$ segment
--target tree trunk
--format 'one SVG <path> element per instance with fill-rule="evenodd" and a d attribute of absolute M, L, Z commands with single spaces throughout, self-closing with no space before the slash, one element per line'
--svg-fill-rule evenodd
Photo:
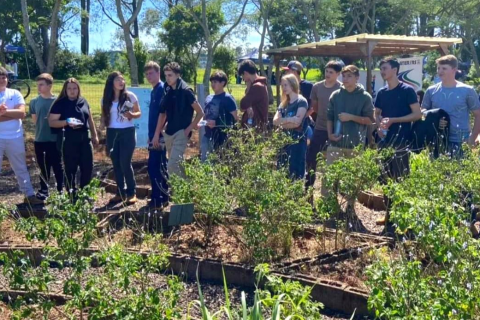
<path fill-rule="evenodd" d="M 48 57 L 46 69 L 46 72 L 51 74 L 53 72 L 55 61 L 55 56 L 57 47 L 58 31 L 59 20 L 58 15 L 60 8 L 62 0 L 57 0 L 54 5 L 52 15 L 50 26 L 50 39 L 48 49 Z"/>
<path fill-rule="evenodd" d="M 372 13 L 372 17 L 370 23 L 371 21 L 371 28 L 370 33 L 373 34 L 375 33 L 375 25 L 376 25 L 375 21 L 376 17 L 376 0 L 375 0 L 373 4 Z"/>
<path fill-rule="evenodd" d="M 138 17 L 134 19 L 133 26 L 134 27 L 133 38 L 139 38 L 139 32 Z M 132 7 L 133 13 L 136 10 L 137 6 L 137 0 L 132 0 Z"/>
<path fill-rule="evenodd" d="M 138 87 L 138 69 L 137 60 L 135 54 L 131 37 L 130 38 L 129 26 L 124 26 L 123 29 L 125 40 L 126 48 L 130 66 L 130 71 L 131 83 L 132 87 Z"/>
<path fill-rule="evenodd" d="M 472 57 L 474 64 L 476 75 L 476 77 L 480 77 L 480 67 L 479 60 L 473 40 L 470 38 L 468 42 L 470 49 L 471 49 Z"/>
<path fill-rule="evenodd" d="M 212 42 L 209 38 L 207 41 L 207 58 L 204 76 L 203 81 L 205 96 L 205 97 L 209 95 L 209 89 L 210 85 L 209 83 L 210 75 L 213 63 L 213 59 L 214 49 L 212 45 Z"/>
<path fill-rule="evenodd" d="M 130 71 L 131 83 L 132 87 L 138 87 L 138 68 L 137 61 L 134 50 L 132 39 L 130 33 L 130 28 L 132 24 L 137 17 L 141 9 L 142 4 L 144 0 L 139 0 L 136 3 L 136 7 L 132 14 L 130 18 L 126 22 L 122 10 L 122 5 L 121 0 L 115 0 L 116 5 L 117 13 L 124 35 L 127 53 L 128 58 L 130 67 Z"/>
<path fill-rule="evenodd" d="M 42 53 L 38 47 L 34 38 L 32 34 L 31 35 L 30 24 L 27 9 L 27 5 L 26 0 L 21 0 L 21 4 L 22 16 L 23 24 L 27 41 L 33 52 L 36 60 L 36 62 L 41 72 L 46 72 L 46 66 L 43 59 L 42 54 Z"/>
<path fill-rule="evenodd" d="M 209 80 L 213 62 L 213 55 L 215 51 L 219 44 L 223 43 L 226 36 L 230 34 L 235 27 L 239 24 L 244 14 L 246 6 L 249 0 L 244 0 L 242 7 L 241 12 L 232 26 L 223 33 L 218 40 L 214 44 L 210 34 L 208 26 L 208 21 L 206 17 L 206 7 L 207 5 L 206 0 L 201 0 L 202 12 L 202 16 L 200 17 L 193 13 L 193 7 L 191 1 L 186 1 L 186 13 L 192 16 L 199 24 L 202 28 L 204 32 L 205 39 L 207 51 L 207 58 L 204 77 L 203 81 L 206 97 L 209 93 Z"/>
<path fill-rule="evenodd" d="M 82 12 L 81 25 L 81 50 L 82 54 L 87 55 L 88 55 L 89 51 L 89 26 L 90 4 L 90 0 L 81 0 L 81 8 Z"/>
<path fill-rule="evenodd" d="M 266 77 L 267 81 L 267 88 L 269 99 L 270 104 L 274 102 L 273 92 L 271 86 L 271 81 L 272 63 L 270 63 L 270 68 L 266 74 L 264 70 L 263 57 L 263 49 L 266 35 L 268 27 L 268 14 L 267 10 L 264 5 L 260 1 L 260 8 L 263 19 L 263 25 L 261 37 L 261 40 L 258 51 L 259 61 L 260 74 Z"/>

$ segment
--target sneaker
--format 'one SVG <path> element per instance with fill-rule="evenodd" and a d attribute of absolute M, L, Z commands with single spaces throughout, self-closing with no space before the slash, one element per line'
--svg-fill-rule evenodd
<path fill-rule="evenodd" d="M 44 201 L 38 198 L 34 195 L 23 198 L 25 204 L 33 205 L 39 205 L 44 204 Z"/>
<path fill-rule="evenodd" d="M 49 195 L 48 191 L 43 191 L 41 190 L 37 192 L 35 196 L 39 199 L 43 201 L 46 201 L 49 196 Z"/>
<path fill-rule="evenodd" d="M 129 205 L 134 204 L 137 202 L 137 198 L 136 195 L 131 195 L 133 196 L 128 196 L 126 199 L 125 203 Z"/>
<path fill-rule="evenodd" d="M 108 203 L 119 203 L 123 201 L 125 197 L 124 197 L 120 195 L 116 195 L 108 201 L 110 202 Z"/>
<path fill-rule="evenodd" d="M 386 223 L 386 217 L 384 216 L 376 220 L 376 225 L 379 226 L 384 226 Z"/>

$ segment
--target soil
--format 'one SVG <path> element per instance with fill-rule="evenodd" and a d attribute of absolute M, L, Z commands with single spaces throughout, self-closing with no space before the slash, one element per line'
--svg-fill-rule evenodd
<path fill-rule="evenodd" d="M 196 282 L 187 281 L 182 282 L 183 288 L 181 292 L 178 304 L 183 313 L 186 315 L 188 309 L 190 309 L 190 315 L 196 318 L 201 316 L 200 309 L 190 302 L 200 299 L 197 284 Z M 202 292 L 209 310 L 214 312 L 220 309 L 225 303 L 225 296 L 223 286 L 210 284 L 201 284 Z M 49 286 L 49 292 L 55 294 L 63 294 L 63 285 L 73 271 L 69 268 L 63 269 L 50 269 L 51 274 L 55 280 Z M 247 303 L 250 307 L 253 303 L 253 297 L 252 290 L 233 286 L 229 286 L 230 299 L 232 306 L 237 308 L 241 306 L 241 291 L 245 291 L 247 299 Z M 149 274 L 147 282 L 148 286 L 155 288 L 159 288 L 164 287 L 167 283 L 167 279 L 166 275 L 160 274 Z M 88 278 L 99 276 L 103 273 L 103 268 L 91 268 L 85 272 L 85 276 L 82 280 L 82 285 L 85 285 Z M 52 312 L 48 319 L 66 319 L 65 312 L 65 306 L 57 306 Z M 11 309 L 0 301 L 0 311 L 5 308 L 6 312 L 0 312 L 0 319 L 8 319 L 11 317 L 3 317 L 11 313 Z M 7 280 L 0 274 L 0 289 L 4 290 L 8 289 Z M 130 285 L 140 290 L 141 286 L 140 282 L 134 280 Z M 119 296 L 119 292 L 112 288 L 111 297 Z M 37 317 L 32 317 L 35 319 L 42 319 L 39 313 Z"/>
<path fill-rule="evenodd" d="M 373 264 L 373 262 L 378 260 L 380 255 L 382 258 L 395 259 L 401 254 L 398 248 L 390 249 L 387 247 L 383 247 L 383 248 L 376 250 L 374 254 L 370 254 L 369 250 L 366 250 L 356 257 L 331 263 L 323 264 L 317 264 L 303 265 L 300 271 L 295 271 L 291 270 L 290 272 L 297 274 L 304 274 L 318 279 L 331 280 L 342 282 L 354 288 L 369 292 L 370 290 L 366 283 L 367 278 L 366 273 L 367 268 Z"/>
<path fill-rule="evenodd" d="M 186 319 L 188 309 L 190 312 L 190 316 L 197 320 L 201 315 L 199 308 L 191 302 L 200 299 L 197 284 L 197 282 L 183 281 L 183 290 L 180 294 L 178 305 L 182 314 L 182 319 Z M 207 307 L 210 312 L 215 312 L 225 305 L 225 295 L 223 286 L 206 283 L 202 283 L 201 288 Z M 248 306 L 251 307 L 253 303 L 253 290 L 234 286 L 228 286 L 229 290 L 229 297 L 233 309 L 239 309 L 241 306 L 241 292 L 245 291 Z M 62 293 L 62 288 L 65 281 L 71 271 L 68 267 L 62 270 L 56 269 L 50 269 L 54 279 L 57 279 L 49 286 L 49 292 L 54 293 Z M 166 276 L 161 274 L 150 274 L 148 284 L 149 286 L 157 288 L 166 285 Z M 48 319 L 53 320 L 67 319 L 67 315 L 65 306 L 56 306 L 49 314 Z M 8 320 L 12 315 L 12 311 L 10 307 L 4 303 L 0 301 L 0 320 Z M 348 315 L 341 315 L 325 309 L 323 319 L 327 320 L 332 319 L 349 319 Z M 102 268 L 92 268 L 86 273 L 87 277 L 102 273 Z M 4 277 L 0 274 L 0 288 L 3 290 L 7 289 L 7 283 Z M 40 310 L 30 319 L 43 319 Z M 134 282 L 130 284 L 139 288 L 141 284 Z M 78 320 L 80 312 L 75 312 Z M 112 292 L 112 296 L 118 295 Z M 86 277 L 83 281 L 85 283 Z"/>
<path fill-rule="evenodd" d="M 216 259 L 227 262 L 246 263 L 250 261 L 247 248 L 242 242 L 242 226 L 225 224 L 212 226 L 212 231 L 207 245 L 204 238 L 204 230 L 201 224 L 194 222 L 193 224 L 181 226 L 181 228 L 163 235 L 163 239 L 155 237 L 155 241 L 141 241 L 145 234 L 138 225 L 131 228 L 125 228 L 118 231 L 112 230 L 93 242 L 93 246 L 101 248 L 114 243 L 119 243 L 131 249 L 152 249 L 160 243 L 166 244 L 172 253 L 189 255 L 203 258 Z M 324 239 L 309 232 L 295 234 L 292 245 L 287 255 L 280 262 L 289 262 L 304 258 L 312 258 L 322 254 L 329 253 L 343 249 L 340 239 L 336 249 L 334 235 L 326 235 Z M 10 218 L 0 223 L 0 244 L 14 246 L 43 246 L 42 242 L 34 240 L 32 242 L 28 241 L 23 233 L 14 230 L 15 222 Z M 352 248 L 361 244 L 350 239 L 347 243 L 347 248 Z"/>
<path fill-rule="evenodd" d="M 191 255 L 204 258 L 217 259 L 224 261 L 239 263 L 249 262 L 248 251 L 241 241 L 243 227 L 239 225 L 215 225 L 208 240 L 208 246 L 204 238 L 204 229 L 197 223 L 182 226 L 180 231 L 165 239 L 166 244 L 170 247 L 171 252 Z M 287 262 L 303 258 L 314 257 L 320 254 L 330 253 L 344 248 L 335 248 L 334 236 L 326 236 L 325 243 L 316 235 L 305 232 L 305 233 L 294 236 L 292 245 L 287 256 L 280 261 Z M 354 247 L 360 244 L 351 240 L 346 247 Z"/>
<path fill-rule="evenodd" d="M 368 292 L 369 290 L 365 283 L 366 279 L 365 271 L 368 266 L 372 264 L 372 259 L 366 255 L 362 255 L 356 259 L 350 259 L 330 264 L 320 265 L 313 265 L 305 268 L 301 273 L 321 279 L 333 280 L 345 283 L 352 287 L 363 290 Z"/>

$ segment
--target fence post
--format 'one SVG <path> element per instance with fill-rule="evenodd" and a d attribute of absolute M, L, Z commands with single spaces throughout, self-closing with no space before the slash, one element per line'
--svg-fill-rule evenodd
<path fill-rule="evenodd" d="M 205 94 L 204 85 L 202 84 L 197 84 L 197 100 L 204 111 L 205 109 Z M 205 127 L 203 126 L 201 127 L 200 127 L 198 131 L 199 137 L 199 143 L 198 141 L 199 151 L 201 155 L 201 140 L 203 136 L 205 133 Z"/>

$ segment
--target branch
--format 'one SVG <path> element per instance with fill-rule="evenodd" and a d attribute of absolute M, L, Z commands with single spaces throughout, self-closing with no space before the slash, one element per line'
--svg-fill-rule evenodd
<path fill-rule="evenodd" d="M 249 0 L 245 0 L 243 4 L 241 12 L 238 17 L 236 22 L 226 31 L 214 45 L 213 47 L 214 49 L 221 43 L 222 43 L 225 38 L 231 31 L 237 27 L 241 20 L 244 14 L 245 9 L 247 4 Z"/>
<path fill-rule="evenodd" d="M 121 28 L 122 28 L 122 25 L 113 19 L 107 12 L 107 11 L 104 6 L 102 1 L 101 0 L 97 0 L 97 1 L 100 5 L 102 9 L 102 11 L 107 17 L 110 20 L 116 25 Z"/>
<path fill-rule="evenodd" d="M 205 38 L 209 38 L 210 37 L 210 33 L 207 27 L 203 22 L 203 18 L 202 21 L 195 13 L 194 15 L 193 5 L 191 1 L 192 0 L 187 0 L 185 1 L 186 5 L 186 9 L 187 8 L 192 10 L 185 10 L 184 13 L 186 13 L 190 15 L 202 28 L 204 30 L 204 34 L 209 36 Z M 203 5 L 205 2 L 205 0 L 203 0 L 202 3 Z M 203 12 L 203 7 L 202 10 Z"/>
<path fill-rule="evenodd" d="M 41 72 L 45 72 L 45 64 L 43 60 L 39 49 L 34 39 L 30 29 L 30 25 L 26 0 L 21 0 L 21 4 L 23 23 L 25 34 L 28 42 L 34 53 L 36 60 Z"/>
<path fill-rule="evenodd" d="M 144 0 L 138 0 L 136 9 L 131 16 L 130 19 L 128 19 L 127 23 L 129 26 L 134 22 L 138 15 L 141 10 L 142 5 Z"/>

